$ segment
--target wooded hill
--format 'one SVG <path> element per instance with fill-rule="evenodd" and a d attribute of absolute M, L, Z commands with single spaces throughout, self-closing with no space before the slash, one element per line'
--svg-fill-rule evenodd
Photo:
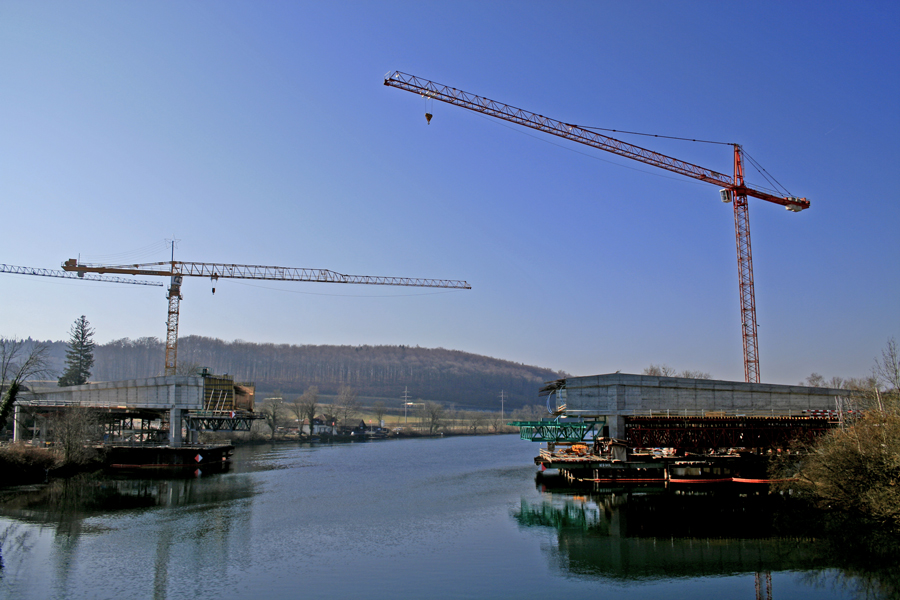
<path fill-rule="evenodd" d="M 544 382 L 564 377 L 566 373 L 454 350 L 399 346 L 328 346 L 248 343 L 241 341 L 230 342 L 199 336 L 186 336 L 178 340 L 178 374 L 185 374 L 199 367 L 209 367 L 215 374 L 231 374 L 235 380 L 256 383 L 258 398 L 277 390 L 287 397 L 300 394 L 314 384 L 324 396 L 335 395 L 342 386 L 351 386 L 361 398 L 382 398 L 389 407 L 394 399 L 397 406 L 407 387 L 410 401 L 431 400 L 462 409 L 481 409 L 500 410 L 500 391 L 504 391 L 506 410 L 539 403 L 537 391 Z M 164 343 L 156 338 L 123 339 L 96 346 L 94 352 L 95 362 L 90 381 L 109 381 L 162 375 L 164 361 Z M 54 369 L 61 372 L 66 348 L 66 342 L 49 342 Z"/>

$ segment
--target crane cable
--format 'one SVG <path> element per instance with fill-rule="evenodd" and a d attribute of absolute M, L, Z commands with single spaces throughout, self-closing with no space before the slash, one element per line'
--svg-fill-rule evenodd
<path fill-rule="evenodd" d="M 588 130 L 602 131 L 659 138 L 722 145 L 735 146 L 736 144 L 716 141 L 704 140 L 656 134 L 652 134 L 611 129 L 596 127 L 573 125 L 573 126 Z M 774 186 L 774 190 L 787 196 L 791 196 L 790 192 L 772 176 L 755 160 L 741 147 L 741 152 L 748 160 L 748 161 L 770 185 Z"/>
<path fill-rule="evenodd" d="M 742 146 L 741 152 L 748 160 L 748 161 L 762 176 L 771 185 L 775 186 L 775 189 L 787 196 L 791 196 L 790 192 L 772 176 L 754 159 L 750 155 L 744 151 Z"/>
<path fill-rule="evenodd" d="M 567 124 L 576 127 L 587 130 L 602 131 L 635 135 L 684 141 L 732 146 L 736 144 L 716 141 L 703 140 L 664 135 L 635 132 L 579 125 Z"/>

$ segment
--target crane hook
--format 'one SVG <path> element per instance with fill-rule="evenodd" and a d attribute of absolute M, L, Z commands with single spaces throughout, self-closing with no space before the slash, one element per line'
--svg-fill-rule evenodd
<path fill-rule="evenodd" d="M 425 108 L 426 110 L 425 115 L 428 125 L 433 117 L 431 110 L 433 110 L 433 98 L 428 95 L 422 94 L 425 101 Z"/>

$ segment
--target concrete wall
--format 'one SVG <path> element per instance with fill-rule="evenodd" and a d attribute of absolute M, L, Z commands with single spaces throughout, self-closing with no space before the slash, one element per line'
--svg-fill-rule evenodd
<path fill-rule="evenodd" d="M 656 413 L 684 414 L 690 416 L 702 415 L 707 412 L 723 412 L 727 415 L 799 415 L 805 410 L 820 410 L 835 409 L 835 396 L 845 397 L 850 393 L 846 390 L 781 385 L 651 376 L 616 373 L 596 376 L 566 378 L 564 390 L 560 390 L 558 404 L 565 403 L 567 416 L 605 416 L 609 418 L 611 437 L 619 437 L 624 434 L 624 416 Z"/>
<path fill-rule="evenodd" d="M 204 385 L 203 377 L 171 376 L 109 382 L 103 382 L 60 388 L 35 389 L 33 394 L 22 394 L 21 404 L 45 406 L 80 406 L 96 408 L 118 407 L 122 408 L 169 409 L 174 407 L 193 410 L 202 409 Z"/>

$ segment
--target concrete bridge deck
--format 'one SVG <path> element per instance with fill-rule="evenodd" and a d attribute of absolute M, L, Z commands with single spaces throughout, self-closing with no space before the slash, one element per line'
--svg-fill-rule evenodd
<path fill-rule="evenodd" d="M 561 379 L 550 383 L 543 388 L 540 393 L 555 396 L 556 404 L 566 417 L 605 418 L 609 428 L 608 437 L 625 438 L 625 417 L 640 416 L 783 416 L 800 415 L 805 412 L 834 410 L 852 394 L 848 390 L 772 384 L 763 384 L 614 373 L 609 374 Z"/>
<path fill-rule="evenodd" d="M 233 386 L 230 379 L 196 376 L 162 376 L 146 378 L 108 382 L 87 383 L 83 385 L 63 387 L 48 385 L 29 385 L 29 391 L 20 395 L 16 403 L 16 423 L 20 422 L 20 407 L 62 408 L 81 407 L 119 413 L 153 413 L 168 421 L 169 429 L 169 446 L 179 447 L 183 444 L 182 433 L 183 426 L 187 424 L 189 431 L 195 432 L 204 429 L 214 429 L 249 430 L 249 423 L 253 417 L 244 411 L 237 417 L 233 411 L 236 406 L 233 389 L 225 411 L 211 411 L 211 407 L 215 406 L 226 392 L 222 391 L 223 381 Z M 19 440 L 19 432 L 16 426 L 14 439 Z M 249 407 L 252 412 L 252 399 Z"/>

